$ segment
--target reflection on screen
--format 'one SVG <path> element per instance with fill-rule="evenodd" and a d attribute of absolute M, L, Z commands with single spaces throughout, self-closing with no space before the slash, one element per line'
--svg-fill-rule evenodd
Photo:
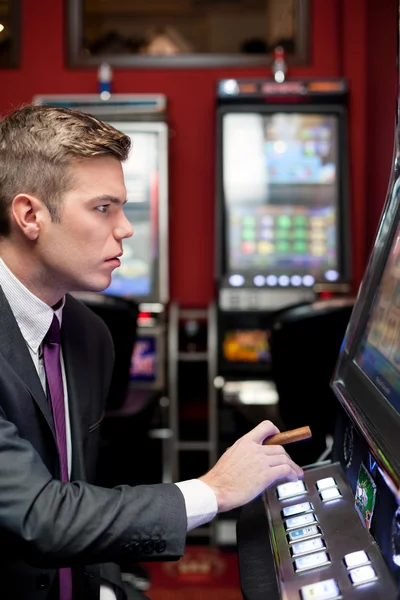
<path fill-rule="evenodd" d="M 379 287 L 376 292 L 369 319 L 367 323 L 366 330 L 355 358 L 357 363 L 379 390 L 400 413 L 400 226 L 396 233 Z"/>
<path fill-rule="evenodd" d="M 270 358 L 270 354 L 268 338 L 268 332 L 265 330 L 251 329 L 253 330 L 238 330 L 225 332 L 225 336 L 223 342 L 223 354 L 226 361 L 233 362 L 248 362 L 252 363 L 267 362 Z"/>
<path fill-rule="evenodd" d="M 328 272 L 332 273 L 338 267 L 337 244 L 338 161 L 337 139 L 338 135 L 338 116 L 324 114 L 286 113 L 267 114 L 247 113 L 231 113 L 224 116 L 223 125 L 223 186 L 227 215 L 227 245 L 228 269 L 230 273 L 259 272 L 263 268 L 270 273 L 300 274 L 309 273 L 320 279 Z"/>
<path fill-rule="evenodd" d="M 124 253 L 121 259 L 121 266 L 113 272 L 112 282 L 105 293 L 125 296 L 144 297 L 152 294 L 154 282 L 154 264 L 158 257 L 158 231 L 157 222 L 159 163 L 157 133 L 153 132 L 138 132 L 129 135 L 132 139 L 132 150 L 128 160 L 123 165 L 124 175 L 127 192 L 127 203 L 124 208 L 124 212 L 134 228 L 134 236 L 123 241 L 123 249 Z"/>

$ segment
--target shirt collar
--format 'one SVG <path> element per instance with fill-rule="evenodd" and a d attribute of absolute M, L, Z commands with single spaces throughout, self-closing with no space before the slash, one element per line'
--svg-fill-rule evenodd
<path fill-rule="evenodd" d="M 30 349 L 36 354 L 51 324 L 54 314 L 56 314 L 61 326 L 62 320 L 62 312 L 65 302 L 65 295 L 55 311 L 26 288 L 11 271 L 0 257 L 0 284 L 23 336 Z"/>

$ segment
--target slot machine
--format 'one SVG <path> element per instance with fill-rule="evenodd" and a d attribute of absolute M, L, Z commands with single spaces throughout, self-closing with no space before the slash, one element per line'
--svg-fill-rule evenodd
<path fill-rule="evenodd" d="M 304 479 L 294 482 L 285 482 L 271 487 L 262 496 L 244 508 L 238 523 L 238 541 L 242 591 L 247 600 L 257 600 L 262 597 L 290 600 L 313 600 L 398 598 L 400 589 L 400 269 L 400 176 L 398 159 L 400 147 L 400 126 L 397 114 L 394 160 L 387 197 L 375 242 L 341 349 L 331 386 L 341 407 L 335 431 L 332 459 L 305 468 Z"/>
<path fill-rule="evenodd" d="M 261 419 L 261 407 L 277 405 L 278 397 L 271 377 L 270 330 L 277 313 L 287 307 L 312 302 L 322 294 L 346 294 L 350 291 L 349 214 L 347 131 L 347 85 L 343 79 L 288 80 L 279 84 L 273 79 L 219 80 L 217 87 L 217 129 L 216 278 L 217 296 L 214 325 L 216 342 L 214 373 L 218 399 L 217 406 L 218 454 Z"/>

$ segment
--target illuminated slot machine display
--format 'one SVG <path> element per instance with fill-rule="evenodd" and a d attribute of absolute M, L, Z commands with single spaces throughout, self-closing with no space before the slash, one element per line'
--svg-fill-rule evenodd
<path fill-rule="evenodd" d="M 215 324 L 217 343 L 215 370 L 218 399 L 217 420 L 219 453 L 249 427 L 250 404 L 271 405 L 277 402 L 276 390 L 268 374 L 271 367 L 269 333 L 272 322 L 278 311 L 293 305 L 313 302 L 321 292 L 346 293 L 350 289 L 349 214 L 347 148 L 347 87 L 343 80 L 290 80 L 279 84 L 272 80 L 221 80 L 217 88 L 217 143 L 216 266 L 217 306 L 215 312 Z"/>
<path fill-rule="evenodd" d="M 400 591 L 400 273 L 400 176 L 398 165 L 400 128 L 397 120 L 395 159 L 386 202 L 374 246 L 340 353 L 332 384 L 341 408 L 335 432 L 332 460 L 306 468 L 303 480 L 278 484 L 267 490 L 262 497 L 244 509 L 238 528 L 238 538 L 242 588 L 247 600 L 257 600 L 262 597 L 296 600 L 313 600 L 398 598 Z M 259 558 L 256 586 L 251 561 L 254 566 Z"/>
<path fill-rule="evenodd" d="M 132 356 L 130 371 L 130 388 L 137 398 L 140 393 L 145 397 L 165 392 L 166 305 L 169 299 L 168 244 L 168 130 L 166 110 L 166 98 L 161 95 L 143 95 L 113 94 L 103 100 L 100 95 L 39 96 L 34 99 L 35 103 L 71 108 L 89 113 L 111 124 L 131 138 L 132 146 L 128 160 L 122 164 L 128 199 L 123 209 L 134 230 L 134 236 L 123 241 L 123 254 L 120 267 L 113 272 L 112 282 L 102 295 L 133 299 L 139 306 L 137 339 Z"/>

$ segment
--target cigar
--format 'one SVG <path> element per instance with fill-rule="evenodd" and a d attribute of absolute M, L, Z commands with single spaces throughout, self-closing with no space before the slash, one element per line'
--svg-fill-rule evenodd
<path fill-rule="evenodd" d="M 310 428 L 307 426 L 291 430 L 276 434 L 266 439 L 263 443 L 263 445 L 284 445 L 303 440 L 310 438 L 312 435 Z"/>

